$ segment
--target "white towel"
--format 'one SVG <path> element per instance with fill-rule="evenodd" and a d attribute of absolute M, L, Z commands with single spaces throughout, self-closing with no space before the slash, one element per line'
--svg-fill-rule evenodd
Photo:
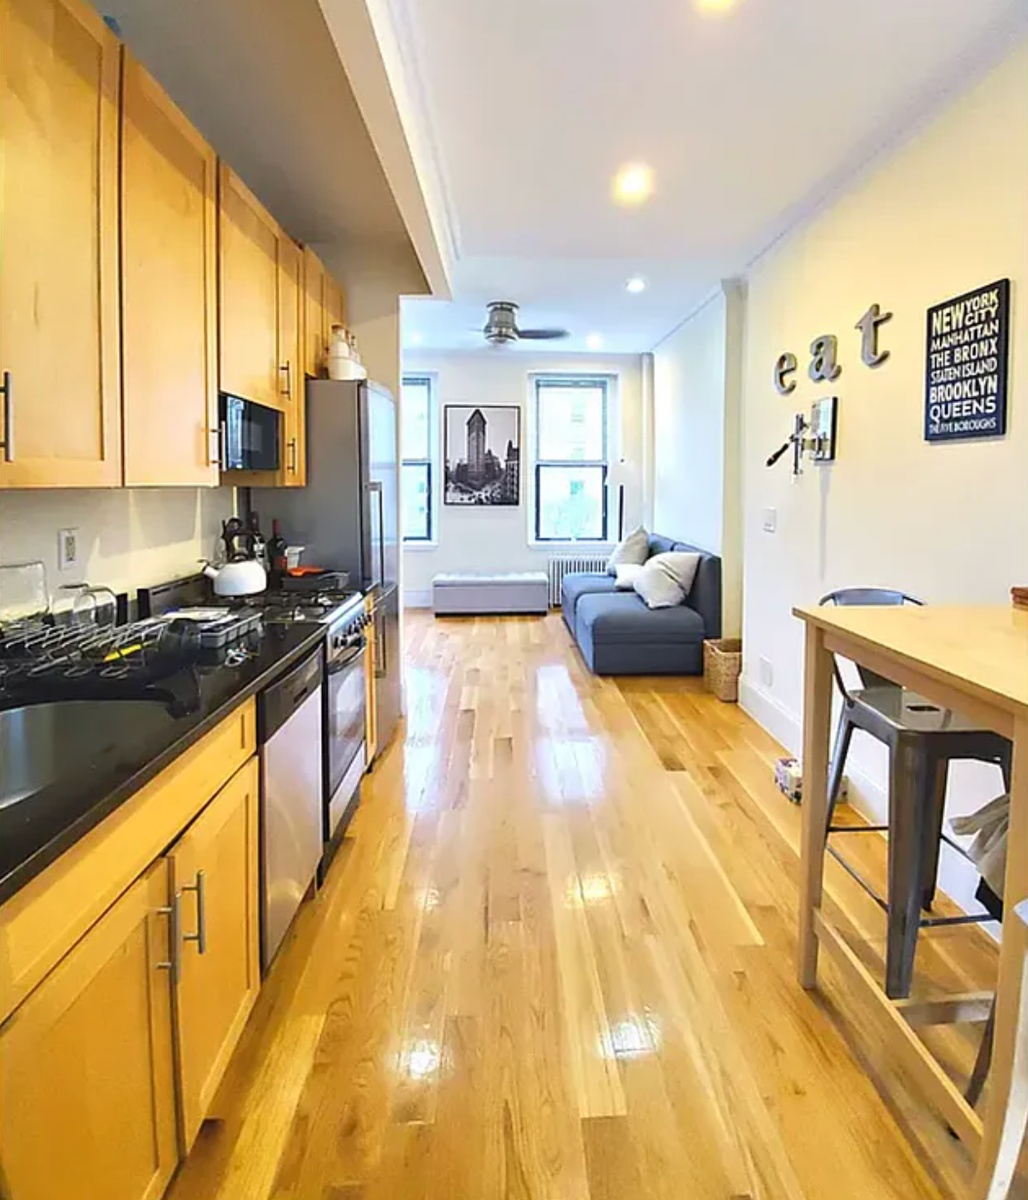
<path fill-rule="evenodd" d="M 996 895 L 1002 899 L 1005 881 L 1007 846 L 1010 815 L 1010 798 L 1008 794 L 1002 794 L 973 814 L 952 819 L 951 826 L 954 833 L 960 836 L 976 835 L 968 851 L 969 856 Z"/>

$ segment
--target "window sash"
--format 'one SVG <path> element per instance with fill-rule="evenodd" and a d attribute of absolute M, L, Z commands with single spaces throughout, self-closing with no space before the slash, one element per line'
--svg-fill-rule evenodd
<path fill-rule="evenodd" d="M 421 443 L 421 447 L 405 445 L 408 439 L 405 435 L 407 431 L 403 409 L 401 409 L 401 423 L 400 436 L 401 450 L 405 459 L 412 462 L 425 461 L 431 457 L 432 449 L 432 422 L 434 400 L 431 376 L 409 375 L 403 377 L 402 392 L 420 392 L 423 399 L 425 417 L 423 438 L 417 438 Z M 424 453 L 417 453 L 417 449 L 423 449 Z"/>
<path fill-rule="evenodd" d="M 406 476 L 406 468 L 411 468 L 424 470 L 426 487 L 425 500 L 424 531 L 417 533 L 410 533 L 404 527 L 403 536 L 403 542 L 419 542 L 432 541 L 432 520 L 433 514 L 432 491 L 432 463 L 430 459 L 403 459 L 401 468 Z"/>
<path fill-rule="evenodd" d="M 584 462 L 580 460 L 566 461 L 538 461 L 535 466 L 535 519 L 534 528 L 536 542 L 594 541 L 603 542 L 608 541 L 609 518 L 608 487 L 608 468 L 606 463 L 596 462 Z M 542 475 L 544 471 L 561 468 L 585 471 L 600 471 L 600 526 L 598 534 L 594 536 L 587 534 L 573 536 L 565 534 L 543 532 L 542 526 Z"/>
<path fill-rule="evenodd" d="M 536 376 L 534 382 L 535 404 L 535 449 L 534 528 L 535 540 L 539 542 L 592 541 L 603 542 L 608 541 L 609 511 L 609 378 L 596 376 Z M 541 456 L 539 449 L 542 425 L 541 412 L 547 387 L 567 391 L 577 388 L 601 392 L 602 457 L 584 459 L 550 458 Z M 567 535 L 545 533 L 542 528 L 542 472 L 553 468 L 601 472 L 600 494 L 601 498 L 599 531 L 596 537 L 584 535 L 572 538 Z"/>
<path fill-rule="evenodd" d="M 401 539 L 405 542 L 427 542 L 432 540 L 434 503 L 433 486 L 433 428 L 435 405 L 434 383 L 431 375 L 412 374 L 402 376 L 402 389 L 419 388 L 424 390 L 426 417 L 426 426 L 423 444 L 424 456 L 402 456 L 401 461 L 401 470 L 405 476 L 410 474 L 404 468 L 423 470 L 426 485 L 424 523 L 423 529 L 411 534 L 404 527 Z M 404 441 L 401 415 L 400 441 L 402 450 Z M 406 513 L 401 513 L 401 520 L 405 517 Z"/>

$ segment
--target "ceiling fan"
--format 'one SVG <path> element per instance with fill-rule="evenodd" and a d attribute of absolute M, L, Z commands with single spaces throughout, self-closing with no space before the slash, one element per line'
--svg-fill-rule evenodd
<path fill-rule="evenodd" d="M 557 328 L 522 329 L 518 327 L 516 320 L 518 305 L 508 301 L 495 301 L 487 304 L 488 316 L 482 332 L 489 343 L 496 345 L 515 343 L 520 340 L 552 340 L 568 337 L 569 331 Z"/>

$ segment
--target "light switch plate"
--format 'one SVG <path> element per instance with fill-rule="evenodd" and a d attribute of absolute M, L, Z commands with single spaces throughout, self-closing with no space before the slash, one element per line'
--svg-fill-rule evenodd
<path fill-rule="evenodd" d="M 58 530 L 58 567 L 61 572 L 69 569 L 78 563 L 78 547 L 77 542 L 78 528 L 67 528 Z"/>
<path fill-rule="evenodd" d="M 763 529 L 765 532 L 772 533 L 776 532 L 777 524 L 777 510 L 774 508 L 765 508 L 763 511 Z"/>

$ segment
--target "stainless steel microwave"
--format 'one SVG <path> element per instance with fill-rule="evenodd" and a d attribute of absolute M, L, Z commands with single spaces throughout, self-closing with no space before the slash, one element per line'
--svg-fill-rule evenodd
<path fill-rule="evenodd" d="M 222 392 L 219 397 L 219 428 L 221 440 L 222 470 L 273 471 L 278 469 L 280 464 L 280 428 L 281 414 L 278 410 Z"/>

